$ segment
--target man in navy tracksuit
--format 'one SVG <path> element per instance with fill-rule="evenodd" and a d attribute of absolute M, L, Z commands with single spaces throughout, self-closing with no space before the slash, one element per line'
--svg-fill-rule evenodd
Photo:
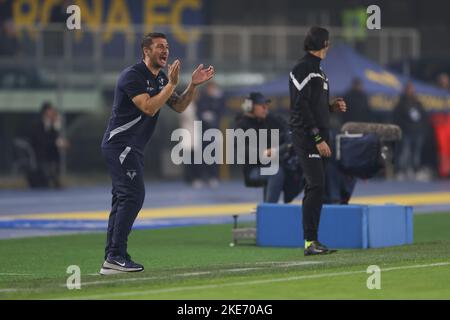
<path fill-rule="evenodd" d="M 304 255 L 311 255 L 328 253 L 333 252 L 318 241 L 318 232 L 321 210 L 324 199 L 325 187 L 325 168 L 327 160 L 331 155 L 331 151 L 329 147 L 329 125 L 330 111 L 346 112 L 346 105 L 342 98 L 338 98 L 331 106 L 329 102 L 329 84 L 328 79 L 319 64 L 325 57 L 329 48 L 329 34 L 326 29 L 312 26 L 305 38 L 304 45 L 305 54 L 294 67 L 289 76 L 289 83 L 291 106 L 290 112 L 291 116 L 290 123 L 292 131 L 292 138 L 294 147 L 298 155 L 306 182 L 305 192 L 303 200 L 303 225 L 305 241 Z"/>
<path fill-rule="evenodd" d="M 149 33 L 143 39 L 141 45 L 143 57 L 142 61 L 124 70 L 119 77 L 115 90 L 112 114 L 102 142 L 102 152 L 112 179 L 112 207 L 109 218 L 105 256 L 105 260 L 100 271 L 103 275 L 124 272 L 135 272 L 142 271 L 145 267 L 132 261 L 127 251 L 127 240 L 134 222 L 143 204 L 145 193 L 143 171 L 144 161 L 143 156 L 145 147 L 154 132 L 158 118 L 160 109 L 166 104 L 175 111 L 180 113 L 184 111 L 192 100 L 197 86 L 211 79 L 214 75 L 214 70 L 212 66 L 205 68 L 200 64 L 193 73 L 191 81 L 185 91 L 180 96 L 174 91 L 179 81 L 180 61 L 176 59 L 172 65 L 168 64 L 168 76 L 161 70 L 166 66 L 169 55 L 169 46 L 165 35 L 160 33 Z"/>

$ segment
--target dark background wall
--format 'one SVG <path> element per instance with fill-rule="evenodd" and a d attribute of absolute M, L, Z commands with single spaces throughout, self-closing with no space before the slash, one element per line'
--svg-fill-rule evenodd
<path fill-rule="evenodd" d="M 449 17 L 450 9 L 450 1 L 442 0 L 415 0 L 355 1 L 318 0 L 314 1 L 306 0 L 228 0 L 226 1 L 205 1 L 205 22 L 209 24 L 231 25 L 235 24 L 246 25 L 302 25 L 317 24 L 324 20 L 329 21 L 330 25 L 338 26 L 342 24 L 341 14 L 343 10 L 359 6 L 367 6 L 374 4 L 380 6 L 382 27 L 416 27 L 420 31 L 422 40 L 422 57 L 448 58 L 450 54 L 450 21 Z"/>

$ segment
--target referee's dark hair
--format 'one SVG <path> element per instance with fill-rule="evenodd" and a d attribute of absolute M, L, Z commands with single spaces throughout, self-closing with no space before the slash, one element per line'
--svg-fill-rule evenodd
<path fill-rule="evenodd" d="M 327 46 L 327 42 L 329 39 L 329 33 L 327 29 L 320 27 L 315 26 L 317 27 L 311 27 L 307 33 L 304 42 L 304 50 L 307 51 L 317 51 L 322 49 L 326 47 Z"/>
<path fill-rule="evenodd" d="M 151 45 L 153 41 L 153 39 L 160 38 L 167 39 L 166 35 L 162 33 L 152 32 L 153 33 L 149 33 L 144 36 L 141 42 L 141 45 L 142 55 L 144 59 L 145 57 L 143 49 L 145 48 L 149 48 Z"/>

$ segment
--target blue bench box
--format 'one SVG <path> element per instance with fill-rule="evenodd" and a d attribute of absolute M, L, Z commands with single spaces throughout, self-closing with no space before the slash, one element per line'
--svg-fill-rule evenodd
<path fill-rule="evenodd" d="M 323 205 L 319 230 L 319 240 L 328 246 L 334 248 L 377 248 L 409 244 L 413 243 L 413 207 L 394 205 Z M 257 209 L 256 224 L 257 228 L 256 241 L 258 246 L 291 247 L 304 247 L 304 243 L 302 223 L 302 210 L 300 205 L 272 204 L 260 204 Z"/>

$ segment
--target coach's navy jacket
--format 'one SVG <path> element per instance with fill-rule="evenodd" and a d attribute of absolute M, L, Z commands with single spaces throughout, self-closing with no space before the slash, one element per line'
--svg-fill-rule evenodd
<path fill-rule="evenodd" d="M 133 103 L 132 99 L 138 95 L 147 93 L 152 97 L 158 94 L 168 83 L 168 78 L 162 70 L 157 76 L 152 74 L 143 61 L 142 61 L 125 69 L 121 74 L 117 82 L 114 95 L 114 99 L 111 116 L 110 120 L 102 141 L 102 148 L 117 148 L 122 149 L 128 147 L 137 152 L 143 154 L 145 146 L 150 139 L 155 129 L 158 119 L 160 110 L 153 116 L 147 116 Z"/>

